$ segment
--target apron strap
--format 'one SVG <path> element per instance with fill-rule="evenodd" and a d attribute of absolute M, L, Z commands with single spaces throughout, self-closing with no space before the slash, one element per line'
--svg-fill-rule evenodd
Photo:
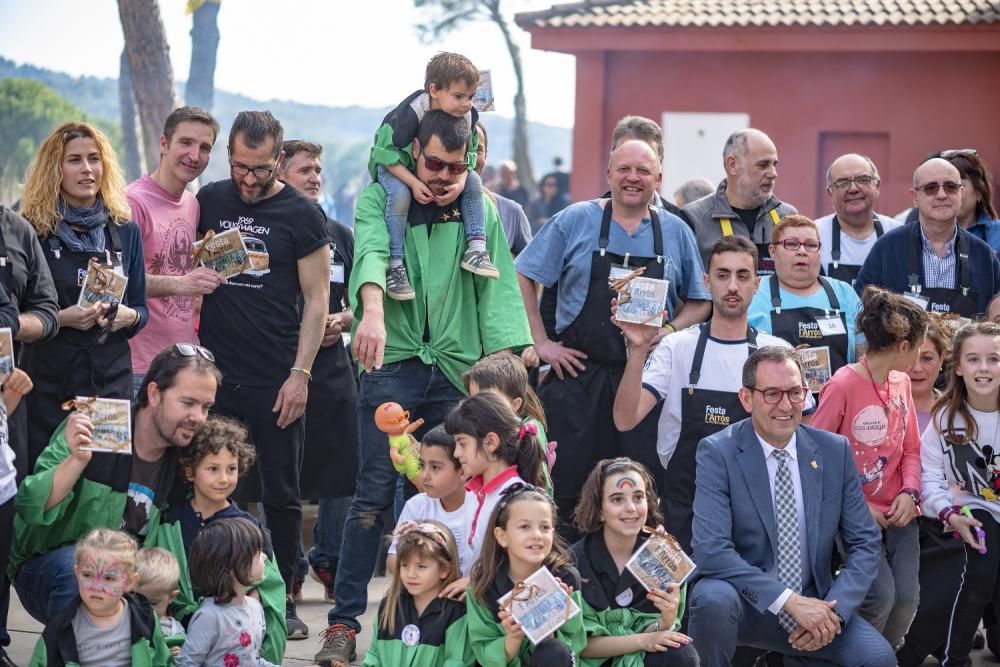
<path fill-rule="evenodd" d="M 748 324 L 747 337 L 748 347 L 751 354 L 758 349 L 757 338 L 758 330 Z"/>
<path fill-rule="evenodd" d="M 612 216 L 612 200 L 608 199 L 604 207 L 602 215 L 602 220 L 600 229 L 599 244 L 599 251 L 602 258 L 605 254 L 609 243 L 610 228 L 610 224 Z"/>
<path fill-rule="evenodd" d="M 60 259 L 62 245 L 60 239 L 54 234 L 49 234 L 46 240 L 49 247 L 55 259 Z"/>
<path fill-rule="evenodd" d="M 653 226 L 654 252 L 656 257 L 657 263 L 662 264 L 664 257 L 664 251 L 662 231 L 658 215 L 654 207 L 650 206 L 650 212 L 651 222 Z"/>
<path fill-rule="evenodd" d="M 920 252 L 923 239 L 919 224 L 915 224 L 908 239 L 909 250 L 908 257 L 908 281 L 911 292 L 919 294 L 922 288 L 922 262 L 920 259 Z"/>
<path fill-rule="evenodd" d="M 831 255 L 833 269 L 838 269 L 841 253 L 841 227 L 838 219 L 836 215 L 834 215 L 832 221 Z"/>
<path fill-rule="evenodd" d="M 776 311 L 775 312 L 780 314 L 781 310 L 781 300 L 777 276 L 776 273 L 768 277 L 772 308 Z"/>
<path fill-rule="evenodd" d="M 826 294 L 833 310 L 840 311 L 840 304 L 832 287 L 828 280 L 822 276 L 819 276 L 818 279 Z"/>
<path fill-rule="evenodd" d="M 2 232 L 2 228 L 0 228 L 0 267 L 6 267 L 8 260 L 8 252 L 4 237 Z M 0 219 L 3 215 L 3 206 L 0 204 Z"/>
<path fill-rule="evenodd" d="M 723 237 L 724 236 L 734 236 L 731 219 L 727 217 L 724 218 L 720 219 L 720 224 Z"/>
<path fill-rule="evenodd" d="M 968 237 L 957 230 L 957 251 L 958 255 L 957 262 L 958 283 L 963 296 L 967 296 L 970 288 L 969 248 Z"/>
<path fill-rule="evenodd" d="M 873 220 L 875 228 L 876 238 L 880 238 L 884 233 L 884 228 L 880 219 L 877 214 L 873 214 Z"/>
<path fill-rule="evenodd" d="M 649 206 L 649 211 L 653 230 L 654 248 L 654 252 L 658 263 L 662 264 L 664 257 L 664 249 L 662 229 L 659 223 L 659 218 L 654 206 Z M 610 234 L 610 225 L 612 218 L 612 204 L 609 198 L 603 210 L 599 241 L 599 251 L 602 257 L 605 255 L 608 247 Z M 625 254 L 626 259 L 625 262 L 627 266 L 628 253 Z"/>
<path fill-rule="evenodd" d="M 707 343 L 710 322 L 703 322 L 699 327 L 699 335 L 689 375 L 688 393 L 692 395 L 694 387 L 698 384 L 700 376 L 700 372 Z"/>

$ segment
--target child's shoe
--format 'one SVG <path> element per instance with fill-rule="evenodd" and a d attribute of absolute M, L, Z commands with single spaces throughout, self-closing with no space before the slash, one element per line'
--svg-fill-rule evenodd
<path fill-rule="evenodd" d="M 415 299 L 415 292 L 409 281 L 405 267 L 402 263 L 397 266 L 390 266 L 387 272 L 386 279 L 386 291 L 388 296 L 393 299 L 402 301 Z"/>
<path fill-rule="evenodd" d="M 488 252 L 481 250 L 475 250 L 470 248 L 465 252 L 461 261 L 461 268 L 471 272 L 475 274 L 494 279 L 499 278 L 499 272 L 492 263 Z"/>

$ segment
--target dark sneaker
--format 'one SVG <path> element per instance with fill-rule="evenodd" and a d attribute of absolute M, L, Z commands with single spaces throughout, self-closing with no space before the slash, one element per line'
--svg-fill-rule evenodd
<path fill-rule="evenodd" d="M 336 573 L 335 569 L 326 567 L 321 565 L 316 567 L 315 565 L 310 567 L 309 573 L 311 578 L 318 582 L 322 583 L 324 587 L 324 602 L 334 603 L 334 595 L 333 595 Z"/>
<path fill-rule="evenodd" d="M 413 300 L 415 297 L 415 292 L 408 279 L 405 266 L 400 265 L 398 266 L 390 266 L 386 275 L 386 291 L 389 297 L 396 300 Z"/>
<path fill-rule="evenodd" d="M 304 581 L 304 577 L 296 574 L 293 578 L 292 591 L 294 602 L 298 603 L 303 601 L 302 588 Z M 0 667 L 2 667 L 1 663 Z"/>
<path fill-rule="evenodd" d="M 492 263 L 488 252 L 469 249 L 465 252 L 461 261 L 461 268 L 481 276 L 495 279 L 499 277 L 499 272 Z"/>
<path fill-rule="evenodd" d="M 350 662 L 356 660 L 356 632 L 348 626 L 341 624 L 335 624 L 322 631 L 321 636 L 323 645 L 319 652 L 315 655 L 314 660 L 322 667 L 349 667 Z"/>
<path fill-rule="evenodd" d="M 19 667 L 8 655 L 3 647 L 0 647 L 0 667 Z"/>
<path fill-rule="evenodd" d="M 293 599 L 289 598 L 286 601 L 286 627 L 288 640 L 300 640 L 305 639 L 309 636 L 308 626 L 297 616 L 296 604 Z"/>

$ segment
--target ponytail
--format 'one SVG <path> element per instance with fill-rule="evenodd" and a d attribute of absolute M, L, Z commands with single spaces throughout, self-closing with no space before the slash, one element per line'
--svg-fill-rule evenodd
<path fill-rule="evenodd" d="M 521 426 L 517 435 L 517 444 L 516 461 L 519 476 L 527 482 L 537 487 L 545 488 L 546 484 L 541 455 L 541 448 L 537 437 L 538 427 L 529 421 Z"/>

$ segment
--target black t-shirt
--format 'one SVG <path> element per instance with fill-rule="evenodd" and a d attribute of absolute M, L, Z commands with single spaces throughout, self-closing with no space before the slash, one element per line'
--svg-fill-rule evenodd
<path fill-rule="evenodd" d="M 289 185 L 278 193 L 253 205 L 244 204 L 232 181 L 217 181 L 201 189 L 198 195 L 200 206 L 199 233 L 219 232 L 235 228 L 241 230 L 253 264 L 252 270 L 231 278 L 204 299 L 201 315 L 200 343 L 212 351 L 227 383 L 264 387 L 281 385 L 295 360 L 300 325 L 298 261 L 329 242 L 323 214 L 315 205 Z"/>
<path fill-rule="evenodd" d="M 740 218 L 747 228 L 751 239 L 752 238 L 756 221 L 760 211 L 760 207 L 752 209 L 743 209 L 734 207 L 733 210 Z"/>
<path fill-rule="evenodd" d="M 161 476 L 166 458 L 165 456 L 153 462 L 144 461 L 137 456 L 133 454 L 130 480 L 128 490 L 128 495 L 122 521 L 122 530 L 141 540 L 146 535 L 148 526 L 149 512 L 156 500 L 156 490 L 162 486 Z"/>

